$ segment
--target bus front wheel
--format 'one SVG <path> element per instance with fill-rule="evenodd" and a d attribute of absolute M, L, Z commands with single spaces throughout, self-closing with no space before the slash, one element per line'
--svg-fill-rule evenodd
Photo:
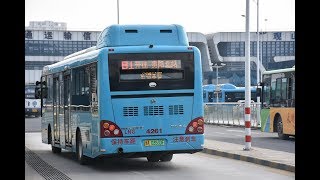
<path fill-rule="evenodd" d="M 283 133 L 283 124 L 282 119 L 279 115 L 277 122 L 277 127 L 278 137 L 281 139 L 288 139 L 289 137 L 289 136 Z"/>

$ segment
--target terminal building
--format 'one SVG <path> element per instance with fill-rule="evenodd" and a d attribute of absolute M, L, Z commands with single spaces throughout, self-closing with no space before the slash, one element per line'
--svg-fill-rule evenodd
<path fill-rule="evenodd" d="M 66 23 L 61 22 L 43 21 L 30 21 L 28 27 L 25 27 L 25 84 L 31 84 L 40 80 L 41 73 L 44 66 L 60 61 L 66 56 L 73 53 L 96 45 L 97 38 L 101 31 L 68 31 Z M 244 86 L 245 66 L 245 32 L 221 32 L 209 34 L 204 34 L 200 32 L 187 32 L 188 39 L 190 45 L 195 46 L 199 49 L 201 53 L 203 77 L 203 84 L 207 84 L 216 83 L 216 69 L 212 67 L 216 62 L 221 62 L 227 65 L 218 69 L 219 83 L 231 83 L 237 86 Z M 295 63 L 295 31 L 283 31 L 281 32 L 261 32 L 259 37 L 260 41 L 260 69 L 261 71 L 288 67 L 292 67 Z M 256 64 L 257 58 L 257 33 L 252 32 L 250 35 L 251 84 L 256 86 L 256 74 L 257 68 Z"/>
<path fill-rule="evenodd" d="M 231 83 L 237 86 L 244 86 L 245 82 L 244 75 L 245 77 L 245 46 L 246 32 L 220 32 L 206 35 L 210 57 L 213 64 L 221 62 L 226 65 L 218 69 L 219 77 L 222 81 L 219 80 L 219 83 Z M 295 65 L 295 31 L 284 31 L 278 32 L 259 32 L 259 56 L 260 72 L 267 70 L 271 70 L 291 67 Z M 250 65 L 251 85 L 256 85 L 257 63 L 257 32 L 250 32 Z M 204 74 L 204 80 L 208 80 L 215 79 L 217 75 L 207 70 Z"/>
<path fill-rule="evenodd" d="M 99 31 L 68 31 L 66 23 L 47 21 L 41 22 L 30 22 L 28 27 L 25 28 L 25 84 L 31 84 L 36 82 L 40 80 L 41 73 L 44 66 L 49 65 L 62 60 L 66 56 L 73 53 L 96 45 L 97 38 L 100 33 Z"/>

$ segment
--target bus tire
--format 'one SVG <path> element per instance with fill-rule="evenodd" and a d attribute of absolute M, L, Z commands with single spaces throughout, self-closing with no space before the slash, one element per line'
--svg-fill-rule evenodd
<path fill-rule="evenodd" d="M 173 156 L 174 155 L 170 153 L 168 154 L 162 155 L 160 158 L 161 161 L 163 162 L 167 162 L 172 160 Z"/>
<path fill-rule="evenodd" d="M 52 138 L 51 129 L 49 125 L 48 134 L 48 142 L 51 142 L 48 144 L 51 144 L 52 151 L 53 153 L 57 153 L 57 154 L 61 153 L 61 148 L 57 147 L 54 146 L 54 142 Z"/>
<path fill-rule="evenodd" d="M 57 153 L 57 154 L 61 153 L 61 148 L 53 146 L 54 145 L 50 145 L 52 146 L 52 151 L 53 153 Z"/>
<path fill-rule="evenodd" d="M 48 129 L 48 144 L 52 144 L 52 137 L 51 128 L 49 124 Z"/>
<path fill-rule="evenodd" d="M 82 140 L 80 131 L 77 132 L 76 145 L 76 156 L 77 160 L 81 165 L 85 165 L 88 164 L 88 160 L 86 156 L 83 155 L 83 151 Z"/>
<path fill-rule="evenodd" d="M 148 163 L 149 162 L 158 162 L 159 161 L 161 156 L 160 155 L 159 153 L 151 153 L 151 154 L 147 156 Z"/>
<path fill-rule="evenodd" d="M 278 136 L 280 139 L 284 139 L 284 140 L 289 138 L 289 136 L 285 134 L 283 134 L 283 125 L 281 116 L 279 116 L 277 120 L 277 128 Z"/>
<path fill-rule="evenodd" d="M 52 140 L 51 142 L 52 152 L 55 153 L 59 154 L 60 152 L 61 154 L 61 148 L 57 147 L 54 146 L 54 142 Z"/>

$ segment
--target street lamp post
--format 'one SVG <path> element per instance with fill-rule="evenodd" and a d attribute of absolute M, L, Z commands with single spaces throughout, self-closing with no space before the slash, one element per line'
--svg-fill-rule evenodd
<path fill-rule="evenodd" d="M 242 14 L 241 16 L 245 18 L 246 16 Z M 244 32 L 246 31 L 245 29 Z M 246 27 L 245 26 L 245 28 L 246 28 Z"/>
<path fill-rule="evenodd" d="M 259 85 L 260 80 L 262 77 L 260 79 L 260 59 L 262 60 L 262 57 L 260 58 L 260 41 L 259 36 L 260 38 L 259 25 L 259 0 L 256 0 L 257 8 L 257 50 L 256 67 L 256 74 L 257 88 Z M 261 121 L 260 113 L 260 109 L 258 107 L 257 113 L 258 113 L 257 117 L 257 121 L 260 126 L 260 119 Z M 257 104 L 260 104 L 260 96 L 257 96 Z M 241 15 L 242 17 L 246 17 L 246 15 Z M 250 56 L 250 55 L 251 54 L 247 55 Z M 267 20 L 266 18 L 265 21 Z M 249 33 L 250 35 L 250 32 Z M 250 57 L 249 58 L 250 60 Z"/>
<path fill-rule="evenodd" d="M 251 99 L 250 82 L 250 34 L 249 30 L 250 18 L 250 0 L 246 0 L 246 32 L 245 51 L 245 58 L 246 56 L 245 65 L 245 107 L 244 111 L 245 115 L 244 117 L 245 123 L 245 133 L 246 131 L 245 140 L 245 146 L 244 150 L 250 150 L 251 148 L 251 122 L 250 118 L 251 114 L 251 107 L 250 109 L 251 103 L 250 104 Z"/>
<path fill-rule="evenodd" d="M 260 67 L 259 52 L 260 41 L 259 40 L 259 0 L 257 0 L 257 63 L 256 61 L 257 69 L 257 76 L 256 74 L 257 85 L 259 84 L 260 80 L 259 81 L 260 75 L 259 76 Z"/>
<path fill-rule="evenodd" d="M 117 24 L 119 24 L 119 0 L 117 0 Z"/>
<path fill-rule="evenodd" d="M 215 67 L 216 69 L 216 91 L 215 89 L 216 93 L 216 102 L 220 102 L 218 100 L 218 90 L 219 92 L 218 85 L 218 77 L 219 79 L 218 74 L 218 68 L 224 67 L 226 64 L 219 62 L 215 63 L 212 67 Z"/>
<path fill-rule="evenodd" d="M 256 62 L 257 70 L 256 75 L 257 85 L 259 84 L 260 78 L 260 54 L 259 56 L 260 51 L 259 48 L 260 50 L 260 45 L 259 34 L 260 36 L 259 29 L 259 0 L 256 0 L 257 8 L 257 58 Z M 240 15 L 245 18 L 246 16 L 247 15 L 242 15 L 244 14 Z M 267 20 L 266 18 L 265 21 Z"/>
<path fill-rule="evenodd" d="M 266 40 L 267 36 L 266 23 L 268 20 L 266 17 L 264 20 L 265 29 L 263 31 L 262 27 L 261 29 L 263 33 L 263 38 L 261 40 L 260 56 L 261 65 L 263 65 L 263 58 L 261 57 L 263 57 L 262 53 L 263 55 L 263 50 L 262 45 L 264 41 L 266 44 L 267 38 Z M 262 73 L 260 73 L 260 80 L 262 80 Z"/>
<path fill-rule="evenodd" d="M 259 56 L 260 58 L 259 51 L 260 53 L 259 49 L 260 47 L 259 32 L 259 0 L 256 0 L 257 8 L 257 56 L 256 65 L 257 69 L 256 76 L 257 85 L 259 84 L 260 78 L 260 60 Z M 245 18 L 246 16 L 247 15 L 242 15 L 244 14 L 240 15 Z M 266 22 L 266 19 L 265 20 Z"/>
<path fill-rule="evenodd" d="M 260 44 L 259 35 L 259 0 L 257 0 L 257 63 L 256 61 L 257 69 L 256 79 L 257 81 L 257 88 L 259 88 L 258 85 L 259 87 L 260 79 L 260 59 L 259 52 L 260 52 L 259 48 Z M 260 125 L 261 118 L 260 115 L 260 108 L 257 108 L 257 122 L 258 124 L 256 125 Z M 258 93 L 257 100 L 257 104 L 260 105 L 260 93 Z M 262 79 L 261 80 L 262 82 Z"/>

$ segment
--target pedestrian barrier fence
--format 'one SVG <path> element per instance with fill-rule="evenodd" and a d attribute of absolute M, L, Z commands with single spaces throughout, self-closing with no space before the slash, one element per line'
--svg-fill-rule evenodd
<path fill-rule="evenodd" d="M 245 127 L 244 126 L 244 120 L 245 122 L 244 115 L 245 103 L 241 102 L 227 102 L 215 103 L 212 102 L 208 103 L 204 103 L 204 119 L 206 124 L 230 125 L 241 126 Z M 260 127 L 260 103 L 253 102 L 250 104 L 251 112 L 250 117 L 251 123 L 251 127 L 261 128 Z"/>

